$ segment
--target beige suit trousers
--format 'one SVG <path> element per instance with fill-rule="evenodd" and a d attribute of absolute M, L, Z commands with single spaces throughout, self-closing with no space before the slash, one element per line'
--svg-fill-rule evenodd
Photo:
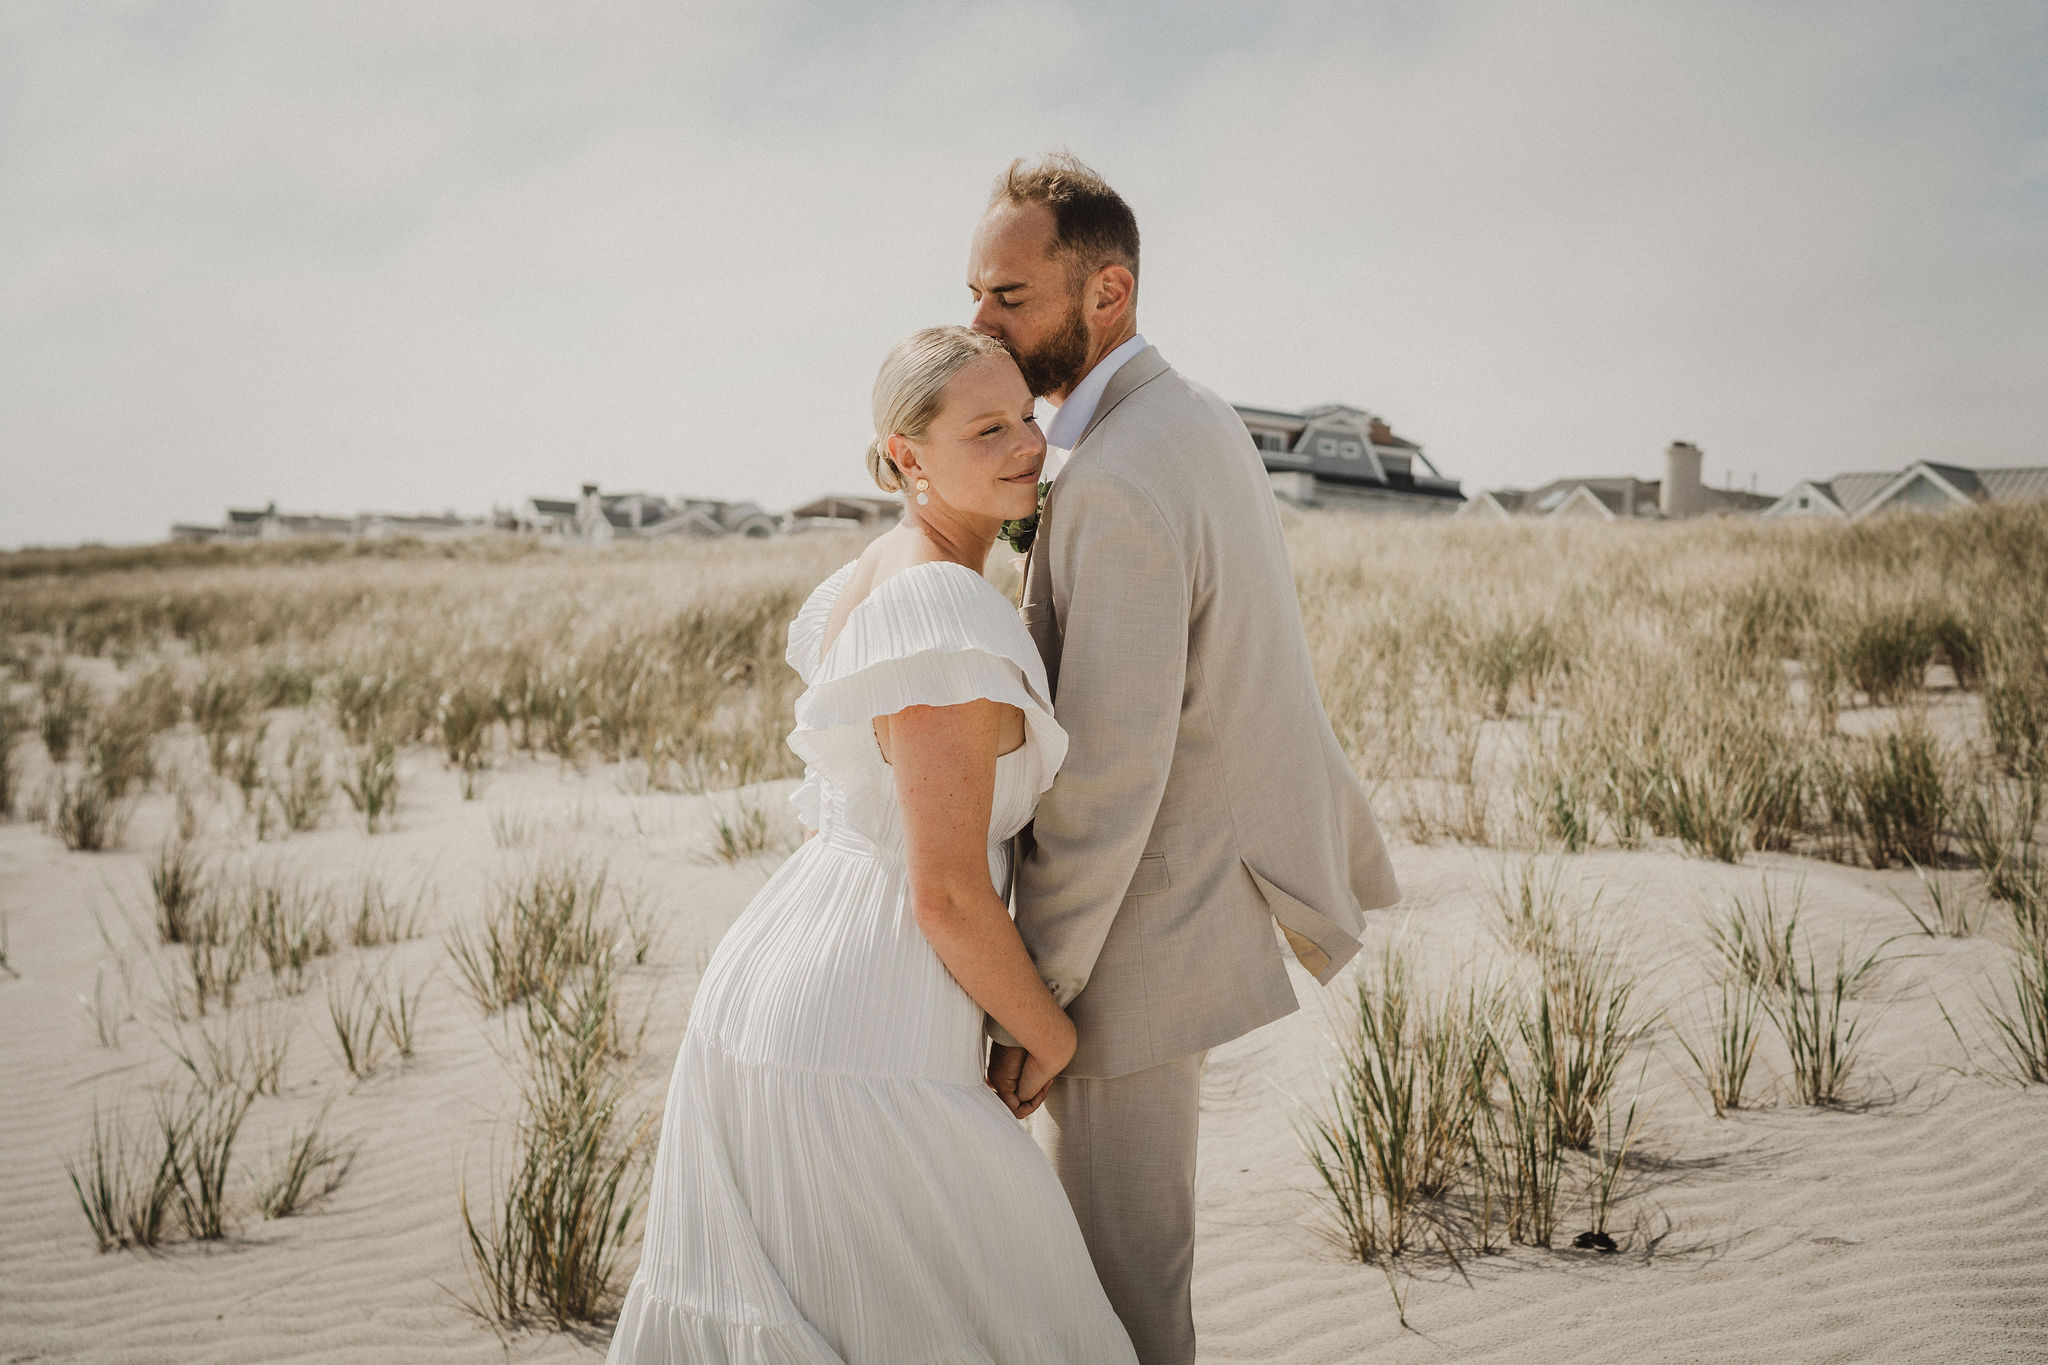
<path fill-rule="evenodd" d="M 1206 1051 L 1112 1078 L 1057 1077 L 1034 1129 L 1062 1181 L 1108 1299 L 1129 1333 L 1141 1365 L 1193 1365 L 1196 1346 L 1191 1300 L 1195 1229 L 1195 1178 L 1200 1085 Z"/>

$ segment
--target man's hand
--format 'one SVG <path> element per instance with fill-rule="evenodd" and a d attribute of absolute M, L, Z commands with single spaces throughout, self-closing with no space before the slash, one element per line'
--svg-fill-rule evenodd
<path fill-rule="evenodd" d="M 1018 1085 L 1027 1055 L 1025 1048 L 992 1042 L 989 1059 L 987 1082 L 1016 1118 L 1022 1119 L 1030 1112 L 1021 1106 L 1018 1094 Z"/>

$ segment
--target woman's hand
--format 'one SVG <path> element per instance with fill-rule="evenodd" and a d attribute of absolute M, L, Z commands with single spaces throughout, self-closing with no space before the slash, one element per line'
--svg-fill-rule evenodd
<path fill-rule="evenodd" d="M 1070 1022 L 1058 1047 L 1046 1052 L 1027 1052 L 1017 1084 L 1017 1102 L 1012 1111 L 1019 1120 L 1027 1118 L 1043 1104 L 1052 1081 L 1071 1061 L 1076 1048 L 1076 1036 Z"/>

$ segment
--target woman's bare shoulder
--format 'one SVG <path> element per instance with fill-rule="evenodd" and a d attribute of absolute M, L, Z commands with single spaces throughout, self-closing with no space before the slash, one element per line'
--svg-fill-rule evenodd
<path fill-rule="evenodd" d="M 854 564 L 852 572 L 829 613 L 823 638 L 825 651 L 829 651 L 855 610 L 887 581 L 904 571 L 920 564 L 938 561 L 942 558 L 924 537 L 904 535 L 899 530 L 885 533 L 869 544 Z"/>

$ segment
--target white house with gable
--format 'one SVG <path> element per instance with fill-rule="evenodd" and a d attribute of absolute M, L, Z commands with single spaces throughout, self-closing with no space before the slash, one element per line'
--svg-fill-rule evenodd
<path fill-rule="evenodd" d="M 1760 514 L 1768 518 L 1820 517 L 1854 521 L 1891 509 L 1948 510 L 1992 502 L 2003 502 L 2048 497 L 2048 466 L 1987 468 L 1979 469 L 1928 461 L 1917 461 L 1898 472 L 1848 472 L 1827 480 L 1801 481 Z"/>

